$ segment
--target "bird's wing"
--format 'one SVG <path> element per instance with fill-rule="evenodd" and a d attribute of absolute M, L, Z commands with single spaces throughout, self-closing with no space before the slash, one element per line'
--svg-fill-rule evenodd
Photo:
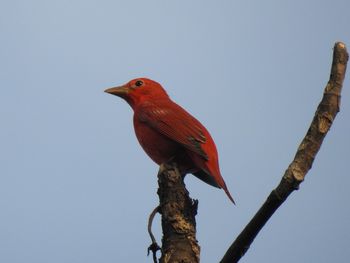
<path fill-rule="evenodd" d="M 143 122 L 167 137 L 179 143 L 189 150 L 198 154 L 206 160 L 210 159 L 204 150 L 203 151 L 202 144 L 206 143 L 205 129 L 201 123 L 181 107 L 175 103 L 168 100 L 164 102 L 159 101 L 155 103 L 148 102 L 139 107 L 137 111 L 137 117 L 139 121 Z"/>

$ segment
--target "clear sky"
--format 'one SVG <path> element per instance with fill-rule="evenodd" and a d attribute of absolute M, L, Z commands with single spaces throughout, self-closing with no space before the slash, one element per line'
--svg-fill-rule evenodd
<path fill-rule="evenodd" d="M 222 174 L 238 206 L 233 206 L 222 191 L 207 185 L 190 175 L 185 179 L 192 198 L 199 199 L 198 237 L 201 247 L 201 263 L 217 262 L 276 185 L 290 162 L 309 125 L 328 79 L 334 42 L 341 40 L 350 47 L 350 4 L 349 0 L 271 1 L 133 1 L 79 0 L 75 1 L 1 0 L 0 5 L 0 122 L 0 263 L 79 263 L 152 262 L 145 254 L 150 241 L 146 229 L 149 212 L 157 205 L 157 167 L 146 155 L 138 144 L 133 131 L 131 108 L 121 99 L 104 93 L 103 89 L 124 83 L 135 77 L 149 77 L 161 83 L 173 99 L 198 118 L 210 131 L 217 144 Z M 304 183 L 275 214 L 259 235 L 241 262 L 282 262 L 317 262 L 344 262 L 350 258 L 350 209 L 349 174 L 350 152 L 350 76 L 348 71 L 343 91 L 341 109 Z M 159 241 L 161 237 L 159 217 L 155 222 L 155 232 Z"/>

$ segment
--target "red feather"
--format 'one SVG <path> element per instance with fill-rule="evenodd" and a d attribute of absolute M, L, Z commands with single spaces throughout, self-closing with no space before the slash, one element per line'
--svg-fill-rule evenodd
<path fill-rule="evenodd" d="M 205 127 L 195 118 L 180 106 L 171 100 L 163 88 L 158 83 L 148 79 L 140 78 L 131 81 L 123 86 L 106 90 L 106 92 L 122 97 L 130 104 L 134 111 L 134 117 L 133 121 L 136 135 L 139 142 L 150 158 L 158 164 L 164 163 L 170 160 L 174 160 L 178 165 L 182 173 L 192 173 L 205 182 L 216 187 L 223 188 L 230 200 L 234 202 L 220 173 L 217 150 L 214 141 Z"/>

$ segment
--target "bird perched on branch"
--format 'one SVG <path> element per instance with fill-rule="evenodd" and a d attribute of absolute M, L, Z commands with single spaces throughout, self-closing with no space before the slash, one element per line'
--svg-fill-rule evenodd
<path fill-rule="evenodd" d="M 235 203 L 220 173 L 217 150 L 214 142 L 211 136 L 205 127 L 195 118 L 179 105 L 172 101 L 160 84 L 152 80 L 145 78 L 139 78 L 130 81 L 124 85 L 105 90 L 105 92 L 121 97 L 131 106 L 134 112 L 133 122 L 136 136 L 144 151 L 148 154 L 151 159 L 159 165 L 173 160 L 178 166 L 181 174 L 191 173 L 203 181 L 215 187 L 222 188 L 233 203 Z"/>

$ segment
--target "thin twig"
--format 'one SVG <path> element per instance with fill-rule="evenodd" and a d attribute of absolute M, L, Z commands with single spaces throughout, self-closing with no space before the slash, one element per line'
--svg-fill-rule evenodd
<path fill-rule="evenodd" d="M 152 251 L 152 254 L 154 263 L 157 263 L 158 261 L 156 256 L 156 252 L 161 249 L 160 248 L 156 241 L 156 240 L 152 232 L 152 226 L 153 220 L 156 214 L 159 212 L 160 206 L 157 206 L 151 213 L 149 217 L 148 224 L 148 232 L 152 241 L 151 245 L 148 248 L 147 253 L 148 251 L 147 255 L 149 255 L 149 252 Z"/>

